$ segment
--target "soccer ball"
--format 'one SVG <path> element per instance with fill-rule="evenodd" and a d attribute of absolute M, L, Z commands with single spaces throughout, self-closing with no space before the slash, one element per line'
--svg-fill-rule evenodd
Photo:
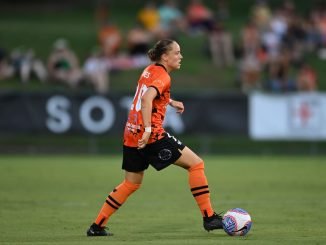
<path fill-rule="evenodd" d="M 248 212 L 243 209 L 239 208 L 235 208 L 229 210 L 224 214 L 222 224 L 223 222 L 223 228 L 226 233 L 231 236 L 243 236 L 247 234 L 251 228 L 252 224 L 251 218 Z"/>

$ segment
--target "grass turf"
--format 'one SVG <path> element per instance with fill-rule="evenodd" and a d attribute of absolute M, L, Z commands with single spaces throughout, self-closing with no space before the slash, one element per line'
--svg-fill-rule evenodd
<path fill-rule="evenodd" d="M 326 182 L 324 176 L 326 170 L 325 157 L 287 157 L 267 156 L 263 157 L 245 156 L 205 156 L 206 170 L 210 185 L 212 201 L 217 211 L 225 211 L 230 208 L 240 207 L 249 211 L 254 222 L 251 232 L 245 237 L 230 237 L 222 231 L 215 231 L 208 233 L 203 230 L 200 214 L 188 189 L 186 171 L 173 166 L 161 172 L 157 172 L 150 168 L 147 172 L 142 186 L 110 220 L 109 227 L 116 234 L 112 237 L 91 238 L 85 237 L 85 231 L 95 217 L 107 194 L 121 181 L 123 174 L 120 168 L 121 156 L 0 156 L 0 221 L 1 227 L 0 244 L 7 244 L 136 244 L 206 244 L 322 244 L 326 242 L 325 227 L 324 223 L 326 216 L 324 210 L 326 198 L 325 192 Z"/>

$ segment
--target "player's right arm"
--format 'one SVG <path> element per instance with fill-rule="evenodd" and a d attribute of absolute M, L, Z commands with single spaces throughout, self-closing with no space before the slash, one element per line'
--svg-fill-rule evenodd
<path fill-rule="evenodd" d="M 144 94 L 141 99 L 141 112 L 143 121 L 143 125 L 145 129 L 145 130 L 141 138 L 138 142 L 138 148 L 141 149 L 145 147 L 148 141 L 151 134 L 151 123 L 152 109 L 152 105 L 153 101 L 158 94 L 156 89 L 152 87 L 149 87 Z"/>

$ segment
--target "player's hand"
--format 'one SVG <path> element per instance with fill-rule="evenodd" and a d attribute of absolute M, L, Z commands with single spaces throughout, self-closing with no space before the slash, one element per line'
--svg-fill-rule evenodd
<path fill-rule="evenodd" d="M 144 132 L 141 139 L 138 140 L 138 149 L 143 149 L 146 145 L 148 141 L 151 134 L 151 132 Z"/>
<path fill-rule="evenodd" d="M 172 100 L 170 103 L 171 106 L 176 109 L 176 112 L 181 114 L 182 113 L 184 112 L 184 106 L 182 102 L 178 101 Z"/>

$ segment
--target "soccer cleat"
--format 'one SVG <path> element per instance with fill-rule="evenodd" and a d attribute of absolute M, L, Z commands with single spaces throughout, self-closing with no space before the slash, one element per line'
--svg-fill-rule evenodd
<path fill-rule="evenodd" d="M 87 231 L 87 236 L 112 236 L 113 234 L 106 231 L 107 227 L 101 227 L 98 225 L 94 223 L 93 223 Z"/>
<path fill-rule="evenodd" d="M 203 220 L 203 225 L 205 230 L 209 232 L 210 231 L 216 229 L 223 229 L 223 222 L 222 224 L 223 217 L 218 214 L 214 213 L 212 216 L 208 217 L 204 217 Z"/>

